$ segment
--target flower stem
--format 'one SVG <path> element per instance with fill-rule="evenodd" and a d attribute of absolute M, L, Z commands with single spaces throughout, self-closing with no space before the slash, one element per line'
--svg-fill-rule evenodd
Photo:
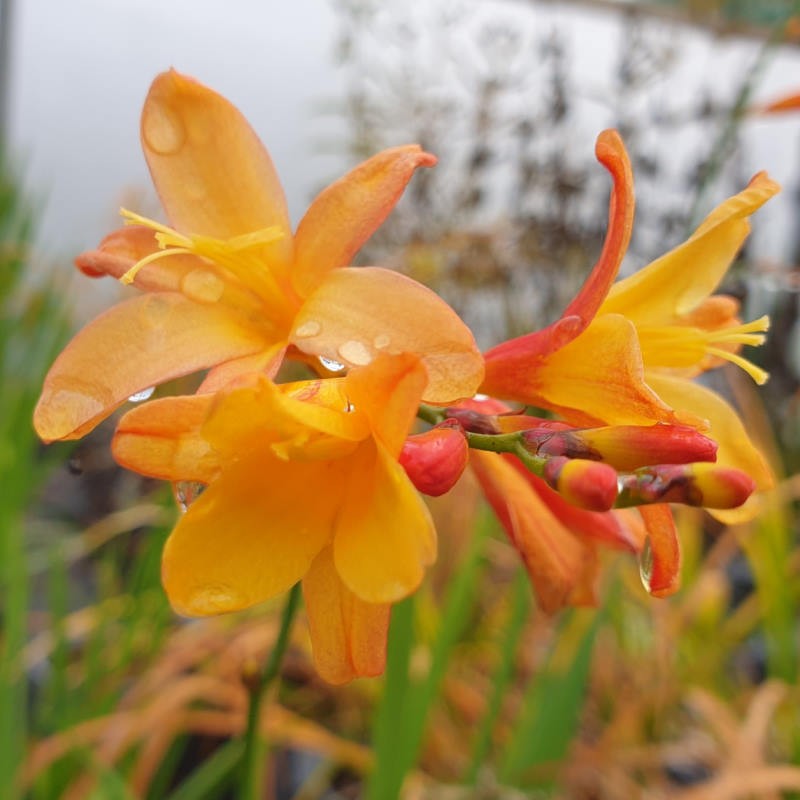
<path fill-rule="evenodd" d="M 259 800 L 263 795 L 264 764 L 267 753 L 267 743 L 263 738 L 260 731 L 260 723 L 262 702 L 268 688 L 279 676 L 281 664 L 288 645 L 291 626 L 299 605 L 300 595 L 300 583 L 296 583 L 290 590 L 283 610 L 278 637 L 263 671 L 251 682 L 247 724 L 244 739 L 244 752 L 242 762 L 242 774 L 239 797 L 243 800 Z"/>

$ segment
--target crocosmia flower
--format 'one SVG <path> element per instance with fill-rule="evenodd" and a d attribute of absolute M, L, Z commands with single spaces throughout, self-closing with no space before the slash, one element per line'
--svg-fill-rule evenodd
<path fill-rule="evenodd" d="M 163 583 L 174 609 L 188 616 L 201 616 L 239 610 L 273 597 L 302 579 L 316 663 L 322 676 L 335 683 L 382 672 L 390 605 L 415 590 L 436 553 L 435 533 L 428 510 L 398 460 L 429 378 L 419 357 L 379 355 L 369 366 L 352 369 L 346 377 L 276 385 L 262 375 L 250 377 L 250 384 L 216 394 L 163 398 L 132 409 L 121 419 L 112 448 L 120 464 L 145 474 L 174 481 L 191 479 L 208 485 L 182 517 L 168 539 L 163 556 Z"/>
<path fill-rule="evenodd" d="M 199 391 L 212 392 L 253 371 L 273 375 L 285 354 L 350 368 L 364 366 L 382 353 L 419 352 L 428 374 L 424 400 L 437 403 L 471 395 L 481 381 L 483 366 L 470 332 L 435 294 L 398 273 L 375 267 L 347 268 L 355 253 L 390 212 L 417 167 L 434 165 L 435 158 L 414 145 L 387 150 L 362 164 L 318 195 L 292 235 L 284 195 L 270 157 L 241 113 L 224 98 L 195 81 L 172 70 L 155 78 L 142 112 L 141 139 L 145 157 L 170 224 L 162 224 L 124 210 L 127 225 L 77 260 L 78 265 L 88 276 L 112 275 L 144 292 L 117 305 L 83 328 L 57 359 L 46 378 L 34 422 L 39 435 L 46 441 L 81 437 L 132 395 L 178 376 L 209 370 Z"/>

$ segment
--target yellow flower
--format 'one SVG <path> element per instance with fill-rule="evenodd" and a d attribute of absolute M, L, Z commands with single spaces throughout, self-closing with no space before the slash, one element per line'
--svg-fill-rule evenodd
<path fill-rule="evenodd" d="M 173 607 L 182 614 L 197 616 L 230 612 L 256 604 L 284 591 L 302 578 L 316 662 L 321 675 L 333 683 L 382 672 L 390 604 L 415 591 L 436 552 L 435 532 L 427 508 L 397 460 L 427 383 L 426 368 L 415 355 L 381 356 L 364 368 L 354 368 L 346 377 L 276 385 L 263 376 L 252 376 L 250 384 L 212 395 L 164 398 L 133 409 L 121 419 L 112 448 L 120 464 L 145 474 L 176 481 L 190 478 L 209 485 L 187 510 L 168 539 L 163 556 L 162 580 Z"/>
<path fill-rule="evenodd" d="M 375 267 L 345 267 L 393 207 L 417 167 L 434 165 L 435 158 L 414 145 L 387 150 L 364 163 L 319 194 L 292 235 L 283 193 L 269 155 L 241 114 L 225 99 L 199 83 L 170 70 L 155 79 L 144 105 L 141 127 L 143 149 L 170 227 L 124 211 L 128 226 L 110 235 L 99 248 L 78 258 L 78 265 L 87 275 L 112 275 L 146 292 L 110 309 L 79 332 L 50 369 L 35 414 L 34 425 L 44 441 L 82 437 L 131 395 L 178 376 L 210 369 L 199 391 L 212 393 L 254 370 L 272 376 L 286 353 L 307 359 L 329 359 L 348 367 L 364 366 L 381 353 L 419 352 L 429 375 L 425 400 L 444 403 L 473 394 L 482 377 L 482 364 L 471 333 L 437 295 L 401 274 Z"/>

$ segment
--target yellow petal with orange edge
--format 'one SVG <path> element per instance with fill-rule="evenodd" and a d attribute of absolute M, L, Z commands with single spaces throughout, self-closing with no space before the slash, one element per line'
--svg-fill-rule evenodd
<path fill-rule="evenodd" d="M 750 439 L 742 422 L 734 408 L 714 391 L 685 379 L 648 372 L 648 381 L 659 394 L 679 411 L 686 409 L 698 417 L 707 419 L 711 425 L 706 434 L 718 443 L 716 465 L 738 469 L 750 476 L 756 482 L 757 492 L 769 491 L 775 484 L 774 475 L 766 459 Z M 737 509 L 709 511 L 713 516 L 726 524 L 739 524 L 753 519 L 759 511 L 760 501 L 756 493 Z"/>
<path fill-rule="evenodd" d="M 449 403 L 475 394 L 483 376 L 483 361 L 470 331 L 448 305 L 435 293 L 404 275 L 377 267 L 339 269 L 330 272 L 320 286 L 309 296 L 296 317 L 290 339 L 304 353 L 338 361 L 349 367 L 366 366 L 382 352 L 390 354 L 411 353 L 419 357 L 427 369 L 429 382 L 422 400 L 434 403 Z"/>
<path fill-rule="evenodd" d="M 162 566 L 162 581 L 171 604 L 177 612 L 189 616 L 205 616 L 239 610 L 261 602 L 286 590 L 303 577 L 316 556 L 329 543 L 342 489 L 342 477 L 337 463 L 285 461 L 263 456 L 256 459 L 245 458 L 229 466 L 190 507 L 180 519 L 165 545 Z"/>
<path fill-rule="evenodd" d="M 543 363 L 525 377 L 527 382 L 518 394 L 510 398 L 546 407 L 553 406 L 566 409 L 575 409 L 608 424 L 649 424 L 653 422 L 676 422 L 673 412 L 646 383 L 635 329 L 632 323 L 620 315 L 603 315 L 595 318 L 590 326 L 577 338 L 545 359 Z"/>
<path fill-rule="evenodd" d="M 412 593 L 422 580 L 425 568 L 436 559 L 436 535 L 429 511 L 402 468 L 378 443 L 368 439 L 348 461 L 349 478 L 337 520 L 333 546 L 336 569 L 346 586 L 363 601 L 370 603 L 392 603 Z"/>
<path fill-rule="evenodd" d="M 212 395 L 196 395 L 163 398 L 151 401 L 128 412 L 121 418 L 112 441 L 112 454 L 121 466 L 148 476 L 171 481 L 189 480 L 208 483 L 218 475 L 220 467 L 219 458 L 206 439 L 201 436 L 201 428 L 210 410 L 213 399 Z"/>
<path fill-rule="evenodd" d="M 397 458 L 409 433 L 418 410 L 419 404 L 427 383 L 427 373 L 425 367 L 417 356 L 408 353 L 396 356 L 379 354 L 375 360 L 366 367 L 354 368 L 346 378 L 346 390 L 350 401 L 358 412 L 362 412 L 368 417 L 373 434 L 382 444 L 391 457 Z"/>
<path fill-rule="evenodd" d="M 332 684 L 342 684 L 359 677 L 373 677 L 381 674 L 385 666 L 387 637 L 391 605 L 367 603 L 360 599 L 345 586 L 335 569 L 332 548 L 327 546 L 315 559 L 303 581 L 303 592 L 310 630 L 315 667 L 323 679 Z"/>
<path fill-rule="evenodd" d="M 507 533 L 512 544 L 519 553 L 531 578 L 538 601 L 544 611 L 551 614 L 569 603 L 573 592 L 581 586 L 591 553 L 552 513 L 511 460 L 494 453 L 472 451 L 470 463 L 490 504 Z"/>
<path fill-rule="evenodd" d="M 278 258 L 272 266 L 279 272 L 285 273 L 291 258 L 292 239 L 285 197 L 270 156 L 242 114 L 226 99 L 195 80 L 171 70 L 158 76 L 152 84 L 143 109 L 141 123 L 141 142 L 156 188 L 173 227 L 186 234 L 199 234 L 224 240 L 277 225 L 285 234 L 280 244 L 269 251 Z"/>
<path fill-rule="evenodd" d="M 629 277 L 614 284 L 599 313 L 622 313 L 637 324 L 652 325 L 667 324 L 689 313 L 717 288 L 750 231 L 748 217 L 781 189 L 764 173 L 759 173 L 751 181 L 746 189 L 725 201 L 712 212 L 687 241 Z"/>
<path fill-rule="evenodd" d="M 42 393 L 34 414 L 34 426 L 44 441 L 78 438 L 87 433 L 130 396 L 151 386 L 236 358 L 261 351 L 270 343 L 250 320 L 221 305 L 201 306 L 176 293 L 165 292 L 136 297 L 115 306 L 91 322 L 75 336 L 56 360 L 45 379 Z"/>
<path fill-rule="evenodd" d="M 313 452 L 303 452 L 311 442 L 323 434 L 342 443 L 341 452 L 346 453 L 352 450 L 349 444 L 365 438 L 369 432 L 367 417 L 347 412 L 348 401 L 343 379 L 308 381 L 278 387 L 263 375 L 251 375 L 251 385 L 237 387 L 221 393 L 216 397 L 202 432 L 223 460 L 235 460 L 244 453 L 277 445 L 283 454 L 301 458 L 314 458 Z"/>
<path fill-rule="evenodd" d="M 295 262 L 292 275 L 294 287 L 300 296 L 304 297 L 317 287 L 326 273 L 335 268 L 349 265 L 355 255 L 393 209 L 416 169 L 421 166 L 432 167 L 437 161 L 433 155 L 423 152 L 418 145 L 409 145 L 385 150 L 364 162 L 327 188 L 314 200 L 299 225 L 295 237 Z"/>

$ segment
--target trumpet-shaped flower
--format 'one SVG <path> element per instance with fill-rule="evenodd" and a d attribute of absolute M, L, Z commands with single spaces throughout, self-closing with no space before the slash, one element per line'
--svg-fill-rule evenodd
<path fill-rule="evenodd" d="M 276 385 L 263 376 L 252 376 L 246 385 L 214 394 L 163 398 L 132 409 L 121 419 L 112 448 L 120 464 L 145 474 L 174 481 L 192 479 L 209 485 L 180 519 L 164 547 L 162 578 L 173 608 L 186 615 L 201 616 L 242 609 L 275 596 L 302 578 L 316 663 L 324 678 L 335 683 L 382 672 L 390 604 L 414 591 L 436 552 L 435 532 L 426 507 L 397 460 L 427 383 L 427 369 L 415 355 L 380 356 L 368 366 L 354 369 L 345 377 Z"/>
<path fill-rule="evenodd" d="M 766 317 L 743 325 L 737 317 L 738 303 L 731 297 L 713 294 L 750 231 L 748 217 L 780 189 L 764 172 L 755 176 L 746 189 L 718 206 L 686 242 L 631 276 L 612 285 L 627 241 L 623 234 L 632 220 L 633 207 L 630 171 L 621 141 L 607 132 L 598 139 L 598 154 L 614 175 L 609 231 L 603 254 L 588 281 L 560 320 L 545 329 L 501 344 L 485 353 L 486 373 L 483 390 L 494 395 L 553 410 L 575 424 L 641 425 L 655 422 L 684 423 L 705 429 L 719 445 L 718 464 L 750 473 L 760 490 L 772 486 L 771 470 L 748 437 L 735 411 L 717 394 L 690 381 L 694 375 L 728 361 L 740 367 L 761 384 L 767 374 L 737 353 L 743 345 L 760 345 L 769 324 Z M 740 521 L 754 514 L 754 504 L 750 501 L 740 509 L 716 514 L 726 521 Z M 612 160 L 603 159 L 601 147 L 611 147 Z"/>
<path fill-rule="evenodd" d="M 414 145 L 383 151 L 319 194 L 292 235 L 283 192 L 269 155 L 239 111 L 225 99 L 193 80 L 171 71 L 156 78 L 147 97 L 141 119 L 141 141 L 150 171 L 170 223 L 166 225 L 123 211 L 127 226 L 107 237 L 98 249 L 81 255 L 77 263 L 86 275 L 113 275 L 145 292 L 110 309 L 80 331 L 51 367 L 34 417 L 35 427 L 44 440 L 79 438 L 135 393 L 175 377 L 209 369 L 200 391 L 212 393 L 253 370 L 273 375 L 287 350 L 306 359 L 329 359 L 347 367 L 365 366 L 379 354 L 420 353 L 429 377 L 424 399 L 443 403 L 473 394 L 482 377 L 482 363 L 470 332 L 435 294 L 400 274 L 375 267 L 351 268 L 346 265 L 389 213 L 418 166 L 433 166 L 435 158 Z"/>

